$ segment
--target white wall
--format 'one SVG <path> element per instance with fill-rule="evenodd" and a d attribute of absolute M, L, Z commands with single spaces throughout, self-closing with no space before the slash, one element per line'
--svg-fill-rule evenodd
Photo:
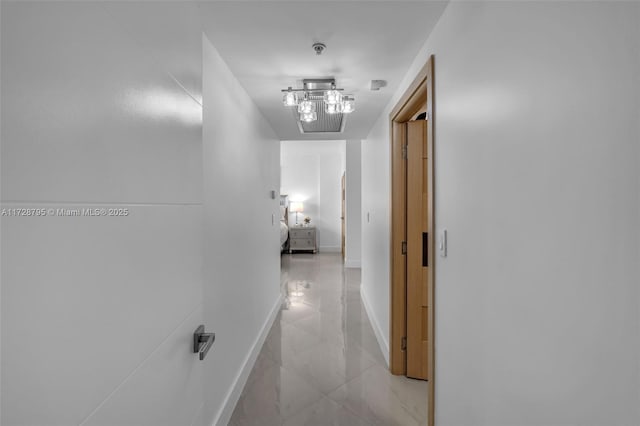
<path fill-rule="evenodd" d="M 638 126 L 640 18 L 638 3 L 580 2 L 557 3 L 451 2 L 398 91 L 363 144 L 363 213 L 372 219 L 363 228 L 363 290 L 379 323 L 388 326 L 388 197 L 389 191 L 388 112 L 431 53 L 435 55 L 436 108 L 435 113 L 436 228 L 449 231 L 449 257 L 436 260 L 436 423 L 440 425 L 630 425 L 639 423 L 639 255 L 640 131 Z"/>
<path fill-rule="evenodd" d="M 2 2 L 1 43 L 2 114 L 1 119 L 2 208 L 128 208 L 128 217 L 61 217 L 49 214 L 45 217 L 1 216 L 2 240 L 2 425 L 26 425 L 117 424 L 160 425 L 191 424 L 202 404 L 203 366 L 190 351 L 190 335 L 202 319 L 202 159 L 200 87 L 200 32 L 184 23 L 197 19 L 197 10 L 172 3 L 156 4 L 152 18 L 147 8 L 132 4 L 65 2 Z"/>
<path fill-rule="evenodd" d="M 341 177 L 345 167 L 345 141 L 341 141 L 281 141 L 281 194 L 288 194 L 290 200 L 295 201 L 298 197 L 303 199 L 305 211 L 297 216 L 300 224 L 305 216 L 311 217 L 311 223 L 317 227 L 317 235 L 320 251 L 341 251 Z M 295 214 L 291 213 L 289 224 L 295 224 Z"/>
<path fill-rule="evenodd" d="M 368 308 L 368 314 L 376 331 L 383 355 L 389 353 L 389 246 L 390 233 L 389 228 L 390 213 L 389 208 L 390 180 L 388 134 L 388 123 L 389 107 L 375 124 L 367 139 L 362 141 L 361 147 L 362 165 L 362 193 L 361 197 L 362 209 L 362 255 L 361 259 L 362 277 L 361 292 Z"/>
<path fill-rule="evenodd" d="M 146 2 L 60 3 L 2 3 L 2 208 L 66 208 L 115 207 L 129 210 L 127 217 L 1 217 L 2 242 L 2 425 L 226 424 L 279 304 L 278 200 L 270 199 L 270 191 L 279 189 L 279 141 L 209 42 L 203 43 L 197 7 L 191 3 L 154 3 L 152 15 Z M 218 336 L 204 363 L 192 353 L 192 332 L 201 323 Z M 203 85 L 205 124 L 203 130 Z M 236 207 L 250 204 L 251 210 Z"/>
<path fill-rule="evenodd" d="M 345 225 L 346 229 L 345 266 L 350 267 L 357 268 L 361 267 L 361 246 L 362 234 L 361 229 L 362 225 L 361 196 L 361 140 L 347 140 L 346 143 L 346 209 L 346 220 Z"/>
<path fill-rule="evenodd" d="M 280 185 L 279 167 L 280 145 L 269 125 L 212 45 L 205 37 L 203 44 L 203 75 L 204 123 L 203 128 L 205 235 L 205 323 L 216 335 L 216 342 L 207 359 L 205 379 L 206 424 L 226 425 L 271 324 L 271 320 L 278 311 L 280 296 L 279 199 L 270 199 L 270 190 L 277 191 Z"/>
<path fill-rule="evenodd" d="M 636 112 L 637 134 L 640 135 L 640 93 L 637 94 L 636 101 Z M 640 226 L 637 227 L 638 239 L 638 248 L 636 264 L 638 270 L 637 273 L 640 277 Z M 636 79 L 635 86 L 639 92 L 640 92 L 640 73 L 636 73 Z M 640 21 L 640 7 L 638 7 L 636 11 L 637 22 Z M 640 65 L 640 49 L 637 49 L 636 53 L 637 61 Z M 640 164 L 640 146 L 637 150 L 638 164 Z M 638 210 L 640 213 L 640 194 L 638 194 Z M 638 314 L 638 330 L 640 330 L 640 314 Z M 638 174 L 638 188 L 640 188 L 640 171 Z M 640 407 L 640 392 L 639 392 L 637 405 Z M 638 291 L 638 302 L 640 305 L 640 291 Z M 640 371 L 640 356 L 638 358 L 639 369 Z M 640 143 L 640 137 L 638 137 L 638 143 Z M 640 29 L 638 29 L 639 33 Z"/>

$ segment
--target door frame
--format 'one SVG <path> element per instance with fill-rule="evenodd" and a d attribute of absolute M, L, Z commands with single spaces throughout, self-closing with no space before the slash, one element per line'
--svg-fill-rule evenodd
<path fill-rule="evenodd" d="M 346 256 L 346 171 L 342 173 L 341 182 L 341 242 L 341 249 L 343 264 Z"/>
<path fill-rule="evenodd" d="M 427 211 L 430 233 L 435 234 L 434 205 L 434 107 L 434 57 L 432 54 L 392 110 L 389 116 L 391 173 L 390 174 L 390 277 L 390 335 L 389 360 L 390 372 L 395 375 L 406 375 L 406 352 L 403 348 L 403 340 L 406 336 L 406 256 L 402 254 L 402 242 L 406 240 L 406 162 L 403 158 L 404 123 L 426 108 L 427 117 L 427 188 L 428 192 Z M 427 291 L 429 305 L 427 322 L 428 350 L 428 386 L 427 417 L 429 426 L 434 426 L 435 418 L 435 359 L 434 340 L 435 336 L 434 317 L 435 308 L 434 304 L 435 272 L 434 262 L 435 244 L 433 235 L 428 242 L 428 260 L 430 267 Z"/>

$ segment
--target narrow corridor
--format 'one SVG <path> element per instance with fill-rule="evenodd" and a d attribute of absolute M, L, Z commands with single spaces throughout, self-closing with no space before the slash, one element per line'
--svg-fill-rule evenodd
<path fill-rule="evenodd" d="M 232 416 L 230 426 L 257 425 L 263 426 L 278 425 L 296 426 L 309 425 L 389 425 L 426 425 L 427 382 L 390 375 L 360 297 L 360 269 L 343 269 L 340 253 L 315 254 L 282 255 L 282 285 L 285 302 L 266 340 Z"/>

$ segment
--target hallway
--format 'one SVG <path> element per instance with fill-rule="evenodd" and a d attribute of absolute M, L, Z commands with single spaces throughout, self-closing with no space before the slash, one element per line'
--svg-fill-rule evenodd
<path fill-rule="evenodd" d="M 299 254 L 282 256 L 282 286 L 285 302 L 268 336 L 236 407 L 230 422 L 230 426 L 257 425 L 388 425 L 426 425 L 427 383 L 389 374 L 360 296 L 360 269 L 343 269 L 341 255 L 333 253 L 323 253 L 316 255 Z"/>
<path fill-rule="evenodd" d="M 0 425 L 5 426 L 238 426 L 245 425 L 600 426 L 640 426 L 640 1 L 499 1 L 495 0 L 271 1 L 36 1 L 0 0 Z M 414 232 L 393 220 L 411 208 L 405 192 L 392 185 L 410 174 L 427 183 L 427 227 Z M 389 374 L 386 357 L 404 346 L 410 354 L 427 351 L 432 369 L 429 384 Z M 416 118 L 424 118 L 431 147 L 421 158 L 404 138 Z M 425 299 L 407 293 L 421 277 L 401 273 L 409 260 L 432 279 Z M 320 250 L 318 254 L 281 255 L 283 238 Z M 308 217 L 313 231 L 298 239 L 291 227 Z M 408 299 L 416 304 L 411 315 L 395 315 Z"/>

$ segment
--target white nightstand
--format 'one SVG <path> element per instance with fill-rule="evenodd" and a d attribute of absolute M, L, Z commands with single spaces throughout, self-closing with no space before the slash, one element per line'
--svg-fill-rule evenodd
<path fill-rule="evenodd" d="M 290 245 L 289 243 L 289 253 L 296 251 L 313 251 L 313 253 L 317 253 L 316 234 L 316 227 L 294 227 L 289 228 Z"/>

